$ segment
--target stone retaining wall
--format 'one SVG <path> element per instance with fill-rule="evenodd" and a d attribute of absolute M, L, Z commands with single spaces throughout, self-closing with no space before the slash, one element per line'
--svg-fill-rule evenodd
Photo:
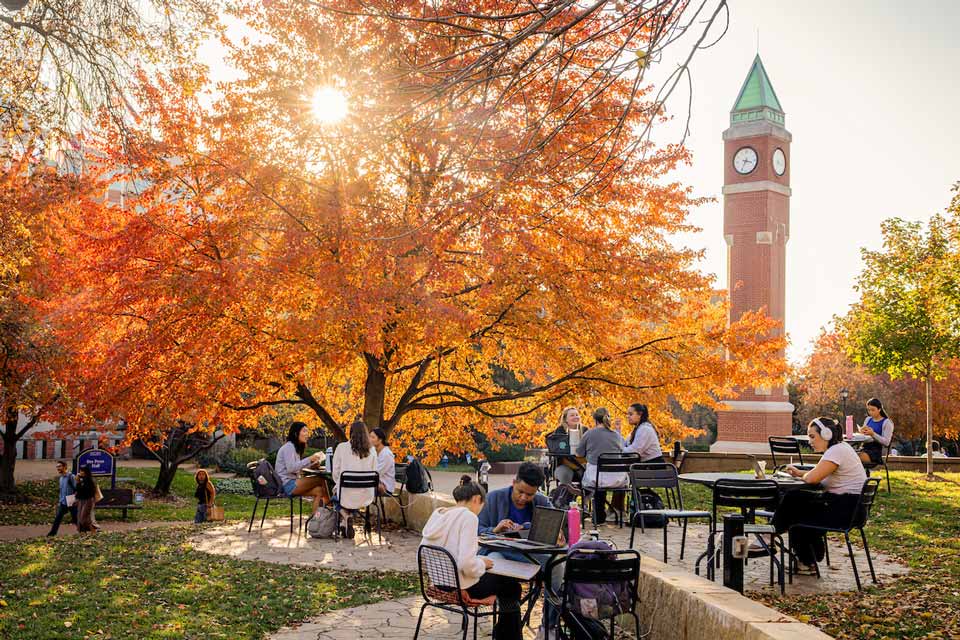
<path fill-rule="evenodd" d="M 650 640 L 829 640 L 830 636 L 809 625 L 800 622 L 722 586 L 720 582 L 713 582 L 645 556 L 641 562 L 640 599 L 640 616 L 642 623 L 651 627 Z M 403 500 L 406 510 L 408 528 L 420 531 L 435 508 L 454 505 L 451 497 L 438 493 L 409 496 L 404 491 Z M 400 512 L 396 500 L 386 500 L 387 518 L 400 523 Z"/>

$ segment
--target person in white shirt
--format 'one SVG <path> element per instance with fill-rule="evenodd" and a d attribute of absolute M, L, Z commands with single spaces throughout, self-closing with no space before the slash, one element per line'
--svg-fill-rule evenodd
<path fill-rule="evenodd" d="M 643 463 L 665 463 L 660 445 L 660 440 L 655 428 L 649 420 L 648 406 L 638 403 L 630 405 L 627 410 L 627 420 L 633 429 L 623 448 L 623 453 L 636 453 Z"/>
<path fill-rule="evenodd" d="M 786 466 L 785 471 L 809 484 L 820 485 L 826 493 L 818 493 L 796 490 L 787 492 L 777 509 L 772 522 L 779 534 L 796 524 L 807 524 L 817 526 L 843 526 L 848 524 L 857 505 L 867 476 L 857 452 L 847 443 L 843 441 L 843 427 L 831 418 L 821 417 L 813 420 L 808 425 L 807 432 L 811 446 L 815 451 L 823 454 L 819 463 L 812 469 L 804 472 L 791 465 Z M 821 561 L 825 554 L 823 535 L 815 530 L 797 529 L 790 533 L 791 547 L 801 565 L 799 573 L 812 574 L 817 573 L 815 563 Z"/>
<path fill-rule="evenodd" d="M 369 435 L 371 443 L 376 451 L 377 459 L 377 470 L 380 476 L 380 484 L 378 490 L 381 495 L 385 495 L 392 494 L 395 490 L 396 486 L 395 463 L 395 457 L 388 445 L 388 441 L 387 436 L 383 429 L 379 428 L 372 429 Z"/>
<path fill-rule="evenodd" d="M 277 451 L 275 469 L 282 482 L 283 493 L 287 496 L 313 496 L 313 514 L 315 515 L 321 506 L 329 502 L 329 493 L 326 481 L 320 477 L 303 478 L 299 477 L 301 470 L 319 462 L 323 455 L 319 452 L 305 458 L 301 458 L 304 452 L 309 435 L 309 428 L 304 422 L 292 422 L 288 431 L 287 442 Z"/>
<path fill-rule="evenodd" d="M 478 535 L 479 521 L 478 516 L 485 502 L 484 490 L 468 475 L 464 475 L 452 494 L 457 506 L 439 508 L 434 511 L 423 528 L 421 546 L 431 546 L 443 548 L 452 555 L 457 565 L 459 585 L 473 600 L 481 600 L 495 594 L 500 612 L 492 636 L 497 640 L 522 640 L 522 624 L 519 601 L 521 593 L 520 583 L 516 580 L 486 572 L 494 566 L 494 559 L 478 556 Z M 436 587 L 446 590 L 456 590 L 451 576 L 441 575 L 437 571 L 437 575 L 430 574 L 431 580 Z"/>
<path fill-rule="evenodd" d="M 949 457 L 942 449 L 939 441 L 932 441 L 931 445 L 932 453 L 932 457 L 943 458 Z"/>
<path fill-rule="evenodd" d="M 377 472 L 377 455 L 370 443 L 367 427 L 364 422 L 357 420 L 351 426 L 349 440 L 338 445 L 334 452 L 332 475 L 336 486 L 334 493 L 339 503 L 341 534 L 348 538 L 354 537 L 351 517 L 354 511 L 370 505 L 374 499 L 374 489 L 346 488 L 341 491 L 339 487 L 341 477 L 344 471 L 369 472 Z"/>

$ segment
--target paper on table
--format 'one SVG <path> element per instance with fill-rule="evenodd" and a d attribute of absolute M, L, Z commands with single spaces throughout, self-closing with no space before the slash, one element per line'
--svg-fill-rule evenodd
<path fill-rule="evenodd" d="M 572 453 L 575 453 L 581 437 L 581 433 L 579 429 L 570 429 L 568 433 L 570 449 Z"/>
<path fill-rule="evenodd" d="M 494 563 L 493 567 L 487 570 L 488 573 L 524 580 L 530 580 L 540 571 L 540 566 L 536 564 L 505 559 L 506 558 L 493 557 L 492 559 Z"/>

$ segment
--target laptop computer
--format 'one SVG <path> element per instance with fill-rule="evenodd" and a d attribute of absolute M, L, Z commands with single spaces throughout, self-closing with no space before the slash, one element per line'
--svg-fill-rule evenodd
<path fill-rule="evenodd" d="M 571 455 L 571 447 L 569 435 L 560 433 L 554 433 L 547 436 L 546 441 L 548 452 L 555 455 Z"/>
<path fill-rule="evenodd" d="M 538 547 L 552 547 L 556 546 L 561 529 L 566 517 L 566 511 L 549 507 L 535 506 L 530 530 L 523 530 L 515 533 L 519 538 L 506 538 L 497 540 L 505 546 L 526 549 L 534 549 Z"/>

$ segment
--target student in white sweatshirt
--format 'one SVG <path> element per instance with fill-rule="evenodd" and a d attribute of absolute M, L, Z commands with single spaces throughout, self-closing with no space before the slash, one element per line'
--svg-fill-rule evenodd
<path fill-rule="evenodd" d="M 466 590 L 471 598 L 479 600 L 495 594 L 501 612 L 493 634 L 494 640 L 519 640 L 523 637 L 519 602 L 521 587 L 517 580 L 485 572 L 494 565 L 492 559 L 478 556 L 478 517 L 485 500 L 484 490 L 467 475 L 461 477 L 460 485 L 453 490 L 453 496 L 457 503 L 455 507 L 443 507 L 434 511 L 424 527 L 421 544 L 444 548 L 452 555 L 457 564 L 461 589 Z M 448 586 L 453 588 L 457 585 L 444 585 L 440 576 L 431 576 L 431 580 L 440 588 Z"/>

